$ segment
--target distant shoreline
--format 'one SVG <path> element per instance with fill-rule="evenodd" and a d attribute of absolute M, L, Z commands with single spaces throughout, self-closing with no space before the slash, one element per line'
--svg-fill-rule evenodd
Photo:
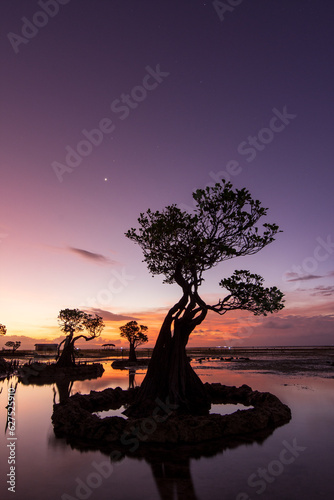
<path fill-rule="evenodd" d="M 243 355 L 261 355 L 265 354 L 269 355 L 282 354 L 295 356 L 298 355 L 309 355 L 313 353 L 320 355 L 334 355 L 334 345 L 329 345 L 325 346 L 254 346 L 208 347 L 188 347 L 186 351 L 189 357 L 208 356 L 233 356 L 233 354 L 238 356 Z M 97 349 L 79 349 L 77 359 L 84 358 L 94 358 L 103 356 L 105 358 L 127 358 L 129 355 L 129 349 Z M 7 358 L 19 358 L 32 357 L 38 359 L 54 359 L 56 355 L 49 353 L 42 354 L 32 350 L 22 350 L 12 352 L 5 350 L 0 352 L 0 357 Z M 136 350 L 137 358 L 150 358 L 154 348 L 143 348 Z"/>

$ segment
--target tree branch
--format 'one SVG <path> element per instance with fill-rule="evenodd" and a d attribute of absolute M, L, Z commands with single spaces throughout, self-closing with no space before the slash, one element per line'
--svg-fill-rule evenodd
<path fill-rule="evenodd" d="M 88 337 L 85 335 L 81 334 L 73 338 L 72 342 L 73 344 L 80 338 L 84 338 L 86 342 L 87 341 L 93 340 L 93 339 L 98 337 L 98 335 L 90 336 L 92 337 Z"/>

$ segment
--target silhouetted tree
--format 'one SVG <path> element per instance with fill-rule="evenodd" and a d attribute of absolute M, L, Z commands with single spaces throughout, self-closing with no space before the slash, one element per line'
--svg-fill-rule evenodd
<path fill-rule="evenodd" d="M 58 321 L 63 332 L 65 333 L 66 337 L 58 346 L 58 358 L 57 365 L 60 367 L 67 367 L 74 366 L 75 364 L 74 344 L 80 337 L 88 341 L 92 340 L 100 335 L 104 327 L 103 319 L 95 313 L 95 317 L 77 309 L 65 309 L 60 311 L 58 317 Z M 81 334 L 74 336 L 74 333 L 84 331 L 82 330 L 87 330 L 87 335 Z M 60 355 L 60 348 L 64 344 L 62 352 Z"/>
<path fill-rule="evenodd" d="M 0 374 L 6 373 L 8 370 L 8 365 L 6 361 L 2 358 L 0 358 Z M 7 330 L 5 326 L 6 325 L 0 324 L 0 335 L 5 335 L 7 331 Z"/>
<path fill-rule="evenodd" d="M 220 281 L 220 286 L 227 291 L 225 297 L 213 305 L 207 304 L 199 294 L 199 288 L 204 280 L 203 273 L 221 262 L 237 257 L 255 254 L 272 242 L 279 229 L 276 224 L 263 223 L 261 231 L 256 225 L 260 218 L 267 215 L 267 209 L 262 207 L 260 201 L 254 200 L 247 189 L 233 189 L 232 183 L 223 182 L 214 186 L 197 190 L 193 195 L 195 202 L 195 208 L 193 213 L 184 212 L 175 205 L 168 206 L 162 211 L 141 213 L 139 219 L 139 229 L 132 228 L 126 233 L 127 237 L 141 246 L 148 269 L 152 275 L 165 275 L 164 283 L 177 283 L 183 292 L 181 298 L 169 311 L 164 320 L 154 348 L 145 379 L 142 383 L 136 402 L 125 412 L 129 415 L 138 416 L 150 414 L 158 397 L 178 406 L 179 411 L 190 412 L 208 411 L 210 406 L 203 384 L 191 367 L 186 355 L 186 347 L 190 334 L 205 318 L 209 310 L 221 315 L 236 309 L 251 311 L 255 315 L 264 315 L 283 309 L 283 293 L 275 287 L 263 288 L 263 278 L 246 270 L 235 271 L 233 275 Z"/>
<path fill-rule="evenodd" d="M 133 362 L 137 362 L 135 350 L 139 345 L 148 342 L 148 336 L 144 333 L 148 330 L 148 326 L 140 325 L 135 321 L 131 321 L 126 324 L 120 327 L 121 332 L 120 336 L 127 339 L 130 344 L 129 357 L 129 361 Z"/>
<path fill-rule="evenodd" d="M 20 346 L 21 344 L 21 341 L 9 341 L 4 344 L 8 347 L 12 347 L 14 353 Z"/>

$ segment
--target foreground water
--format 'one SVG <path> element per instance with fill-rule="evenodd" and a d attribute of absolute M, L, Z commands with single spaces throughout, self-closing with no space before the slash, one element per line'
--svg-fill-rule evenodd
<path fill-rule="evenodd" d="M 295 374 L 262 373 L 252 369 L 245 370 L 228 368 L 226 363 L 206 360 L 203 364 L 195 363 L 195 369 L 203 381 L 239 386 L 245 383 L 254 390 L 269 391 L 277 396 L 292 409 L 292 418 L 290 423 L 277 429 L 262 442 L 235 445 L 224 449 L 212 456 L 205 450 L 197 449 L 197 458 L 189 458 L 193 453 L 183 449 L 170 460 L 162 460 L 158 452 L 141 459 L 125 457 L 122 461 L 112 464 L 108 455 L 95 451 L 82 452 L 69 446 L 64 439 L 55 439 L 51 422 L 53 400 L 58 398 L 56 385 L 30 386 L 18 383 L 14 392 L 17 378 L 0 381 L 1 432 L 0 449 L 0 499 L 14 498 L 25 500 L 47 499 L 52 500 L 94 499 L 105 500 L 168 500 L 179 499 L 202 500 L 242 500 L 259 499 L 288 500 L 301 499 L 308 500 L 333 498 L 334 492 L 333 469 L 334 457 L 334 378 L 330 371 L 319 376 L 310 371 L 306 374 Z M 74 382 L 71 392 L 87 393 L 91 390 L 102 390 L 108 387 L 121 387 L 126 390 L 129 385 L 129 371 L 113 370 L 109 361 L 104 363 L 105 372 L 100 379 Z M 14 435 L 10 437 L 10 429 L 5 433 L 7 416 L 8 394 L 15 395 L 15 411 L 16 427 Z M 15 455 L 15 492 L 8 491 L 10 466 L 8 462 Z M 137 370 L 134 384 L 140 385 L 146 370 Z"/>

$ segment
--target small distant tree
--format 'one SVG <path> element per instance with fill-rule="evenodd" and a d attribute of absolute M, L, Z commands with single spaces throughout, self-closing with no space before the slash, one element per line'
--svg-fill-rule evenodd
<path fill-rule="evenodd" d="M 130 345 L 129 357 L 129 361 L 133 362 L 137 361 L 135 350 L 138 346 L 144 343 L 148 342 L 148 336 L 144 333 L 148 330 L 148 326 L 140 325 L 135 321 L 131 321 L 126 324 L 120 327 L 121 332 L 120 336 L 127 339 L 129 341 Z"/>
<path fill-rule="evenodd" d="M 5 346 L 10 347 L 12 347 L 14 353 L 20 346 L 21 345 L 21 341 L 9 341 L 7 342 L 6 342 Z"/>
<path fill-rule="evenodd" d="M 7 363 L 1 356 L 0 358 L 0 373 L 7 373 L 8 368 Z M 5 335 L 7 331 L 7 330 L 5 326 L 6 325 L 0 324 L 0 335 Z"/>
<path fill-rule="evenodd" d="M 65 333 L 66 337 L 58 346 L 58 355 L 57 366 L 62 367 L 69 367 L 75 365 L 75 342 L 80 338 L 82 338 L 89 342 L 95 338 L 99 337 L 104 327 L 104 323 L 102 318 L 96 314 L 93 316 L 77 309 L 65 309 L 60 311 L 58 316 L 58 320 L 61 330 Z M 74 337 L 74 335 L 85 330 L 87 334 L 82 333 Z M 60 355 L 60 349 L 63 344 L 63 348 Z"/>

